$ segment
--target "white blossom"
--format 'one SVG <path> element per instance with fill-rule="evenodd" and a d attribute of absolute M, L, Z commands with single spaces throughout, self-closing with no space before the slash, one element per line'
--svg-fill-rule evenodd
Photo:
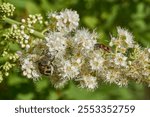
<path fill-rule="evenodd" d="M 40 76 L 40 74 L 36 67 L 35 63 L 33 62 L 34 60 L 33 61 L 34 57 L 37 57 L 34 55 L 29 55 L 25 58 L 21 58 L 20 60 L 22 64 L 21 68 L 23 72 L 23 75 L 26 76 L 28 77 L 26 78 L 32 78 L 33 80 L 37 80 Z"/>
<path fill-rule="evenodd" d="M 98 83 L 97 82 L 97 78 L 93 76 L 89 75 L 83 75 L 81 79 L 79 80 L 81 80 L 80 83 L 80 84 L 82 88 L 87 88 L 91 90 L 95 89 L 96 88 L 97 88 Z"/>
<path fill-rule="evenodd" d="M 64 61 L 66 60 L 62 61 L 61 65 L 62 63 L 62 65 L 59 69 L 61 72 L 60 76 L 63 78 L 72 79 L 78 76 L 79 72 L 79 69 L 77 65 L 72 63 L 72 62 L 68 60 Z"/>
<path fill-rule="evenodd" d="M 128 80 L 123 76 L 122 72 L 117 69 L 118 70 L 113 69 L 112 70 L 106 71 L 106 77 L 105 81 L 110 83 L 114 83 L 118 85 L 119 86 L 126 86 L 128 84 Z"/>
<path fill-rule="evenodd" d="M 127 67 L 127 61 L 126 63 L 127 57 L 125 56 L 121 53 L 116 53 L 114 61 L 115 64 L 119 66 Z"/>
<path fill-rule="evenodd" d="M 83 30 L 77 30 L 74 38 L 74 45 L 76 48 L 77 46 L 79 50 L 80 48 L 84 55 L 85 52 L 85 54 L 88 53 L 88 52 L 93 50 L 96 43 L 97 43 L 96 38 L 97 38 L 97 34 L 95 32 L 91 33 L 87 30 L 85 29 L 81 29 Z"/>
<path fill-rule="evenodd" d="M 66 45 L 67 45 L 66 42 L 66 37 L 64 37 L 63 33 L 59 32 L 49 32 L 48 34 L 47 32 L 46 41 L 46 46 L 48 47 L 49 51 L 50 52 L 54 52 L 55 51 L 59 52 L 56 54 L 60 55 L 63 55 L 65 53 Z"/>
<path fill-rule="evenodd" d="M 117 80 L 120 75 L 119 76 L 118 72 L 110 70 L 111 71 L 107 71 L 106 76 L 106 81 L 112 83 L 114 83 L 116 80 L 116 78 Z"/>
<path fill-rule="evenodd" d="M 119 35 L 120 36 L 121 36 L 125 37 L 125 41 L 129 48 L 133 48 L 134 46 L 133 35 L 129 32 L 127 32 L 129 31 L 122 28 L 118 27 L 117 26 L 117 31 Z"/>
<path fill-rule="evenodd" d="M 72 30 L 77 28 L 79 23 L 78 24 L 79 20 L 79 16 L 76 11 L 72 11 L 72 10 L 65 9 L 64 11 L 60 12 L 60 16 L 61 20 L 58 20 L 57 26 L 60 28 L 61 31 L 61 28 L 64 28 L 69 31 L 73 31 Z M 65 24 L 65 26 L 63 25 L 60 24 Z"/>
<path fill-rule="evenodd" d="M 76 11 L 68 10 L 70 9 L 64 9 L 66 10 L 62 11 L 58 14 L 57 13 L 49 14 L 50 19 L 51 18 L 54 18 L 56 21 L 56 26 L 58 30 L 62 32 L 62 31 L 65 32 L 70 32 L 78 27 L 79 23 L 79 16 Z"/>
<path fill-rule="evenodd" d="M 91 56 L 92 56 L 89 62 L 92 70 L 101 70 L 103 67 L 104 59 L 101 54 L 100 52 L 96 51 L 97 52 L 93 52 Z"/>

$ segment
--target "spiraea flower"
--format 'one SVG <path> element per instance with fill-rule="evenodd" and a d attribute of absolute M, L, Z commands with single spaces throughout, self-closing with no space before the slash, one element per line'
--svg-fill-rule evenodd
<path fill-rule="evenodd" d="M 101 52 L 100 51 L 96 51 L 96 52 L 91 53 L 91 58 L 89 62 L 92 70 L 95 71 L 93 70 L 100 71 L 103 69 L 104 60 L 105 61 L 103 57 L 102 56 Z"/>
<path fill-rule="evenodd" d="M 75 61 L 71 61 L 67 60 L 65 62 L 65 60 L 61 62 L 62 65 L 59 69 L 59 70 L 61 74 L 60 73 L 61 78 L 66 79 L 73 79 L 77 77 L 79 75 L 80 71 L 80 67 Z"/>
<path fill-rule="evenodd" d="M 52 84 L 56 87 L 63 87 L 70 80 L 72 80 L 79 83 L 80 87 L 90 89 L 92 90 L 98 87 L 98 81 L 104 80 L 105 82 L 114 83 L 120 86 L 126 86 L 128 83 L 128 79 L 130 78 L 134 79 L 136 77 L 142 82 L 144 82 L 143 78 L 149 77 L 149 62 L 148 55 L 146 51 L 142 54 L 143 50 L 135 45 L 132 34 L 126 30 L 119 27 L 117 28 L 118 36 L 116 37 L 111 36 L 111 40 L 109 44 L 113 49 L 109 52 L 104 50 L 100 48 L 95 49 L 95 45 L 97 44 L 97 34 L 93 31 L 92 33 L 84 28 L 80 29 L 76 29 L 78 25 L 70 26 L 78 21 L 77 19 L 73 23 L 73 19 L 70 19 L 73 12 L 65 10 L 58 13 L 55 12 L 48 17 L 53 19 L 53 26 L 52 30 L 48 29 L 43 40 L 36 42 L 36 40 L 32 41 L 32 47 L 34 47 L 32 54 L 39 55 L 38 58 L 43 55 L 41 50 L 46 51 L 45 55 L 50 55 L 50 59 L 49 57 L 48 60 L 50 64 L 49 68 L 53 68 L 54 72 L 50 75 Z M 23 74 L 29 78 L 38 79 L 43 74 L 37 73 L 40 71 L 37 67 L 37 63 L 31 59 L 27 56 L 24 60 L 29 60 L 23 63 L 22 71 L 23 69 Z M 132 48 L 134 53 L 133 54 L 131 50 L 131 57 L 127 56 L 127 52 L 128 48 Z M 52 61 L 51 56 L 53 56 L 53 60 Z M 74 18 L 77 18 L 75 14 Z M 144 56 L 146 58 L 140 58 Z M 70 33 L 72 30 L 72 34 Z M 136 68 L 141 68 L 139 69 Z"/>
<path fill-rule="evenodd" d="M 20 60 L 22 65 L 21 68 L 23 72 L 23 75 L 30 79 L 37 80 L 39 79 L 41 75 L 38 70 L 36 63 L 35 59 L 36 61 L 36 57 L 39 57 L 36 55 L 29 55 L 25 58 L 21 58 Z"/>
<path fill-rule="evenodd" d="M 114 46 L 117 50 L 115 51 L 118 51 L 122 53 L 126 53 L 127 49 L 130 48 L 134 48 L 135 42 L 134 42 L 132 34 L 127 30 L 119 27 L 117 27 L 117 30 L 118 36 L 116 37 L 111 36 L 111 40 L 109 44 L 112 48 Z"/>
<path fill-rule="evenodd" d="M 138 46 L 137 45 L 132 56 L 132 60 L 133 59 L 130 64 L 129 71 L 128 70 L 127 75 L 129 75 L 129 77 L 130 77 L 137 80 L 138 81 L 143 81 L 149 77 L 150 75 L 150 54 L 147 53 L 148 50 L 147 49 L 141 50 L 142 49 Z"/>
<path fill-rule="evenodd" d="M 119 66 L 127 67 L 127 61 L 126 63 L 127 57 L 125 56 L 121 53 L 116 53 L 114 60 L 114 63 Z"/>
<path fill-rule="evenodd" d="M 93 89 L 97 88 L 98 83 L 97 82 L 97 78 L 93 76 L 89 75 L 83 75 L 81 79 L 79 79 L 80 83 L 80 85 L 82 88 L 86 88 L 91 90 L 95 90 Z"/>
<path fill-rule="evenodd" d="M 140 47 L 133 39 L 133 35 L 127 30 L 118 26 L 117 31 L 117 36 L 111 35 L 111 39 L 109 43 L 109 47 L 103 48 L 103 47 L 99 45 L 97 33 L 95 31 L 91 32 L 87 29 L 83 28 L 79 28 L 79 16 L 76 11 L 66 9 L 59 12 L 48 13 L 48 21 L 43 21 L 43 17 L 40 15 L 30 15 L 26 19 L 22 19 L 21 22 L 10 20 L 5 17 L 11 16 L 14 10 L 13 6 L 7 3 L 0 5 L 0 17 L 7 22 L 12 24 L 7 35 L 5 39 L 11 43 L 19 44 L 22 49 L 16 54 L 10 52 L 8 47 L 7 49 L 2 48 L 2 58 L 4 58 L 4 64 L 0 65 L 0 81 L 5 77 L 9 75 L 9 71 L 16 65 L 17 59 L 20 63 L 20 67 L 22 71 L 23 75 L 30 79 L 37 80 L 43 76 L 48 77 L 54 87 L 58 88 L 62 87 L 66 84 L 71 80 L 78 83 L 80 87 L 85 88 L 92 90 L 98 87 L 99 82 L 103 81 L 107 83 L 114 83 L 120 86 L 126 86 L 130 79 L 135 81 L 139 83 L 147 83 L 150 87 L 150 49 Z M 109 48 L 110 51 L 107 51 L 107 48 Z"/>
<path fill-rule="evenodd" d="M 97 34 L 95 32 L 91 33 L 86 29 L 81 29 L 83 30 L 77 30 L 75 35 L 74 38 L 74 46 L 75 46 L 79 49 L 82 54 L 84 54 L 88 53 L 88 52 L 93 50 L 94 48 L 94 46 L 97 42 L 96 37 L 97 39 Z"/>
<path fill-rule="evenodd" d="M 107 71 L 106 72 L 106 78 L 105 80 L 104 78 L 105 82 L 112 83 L 114 83 L 118 85 L 119 86 L 126 86 L 128 84 L 128 80 L 127 79 L 124 75 L 122 71 L 119 69 L 111 69 Z"/>
<path fill-rule="evenodd" d="M 117 31 L 120 39 L 121 37 L 125 42 L 128 48 L 133 48 L 134 46 L 133 35 L 125 29 L 124 29 L 120 27 L 119 28 L 118 26 Z"/>
<path fill-rule="evenodd" d="M 76 29 L 78 27 L 79 23 L 79 16 L 76 11 L 68 10 L 70 9 L 66 9 L 62 11 L 59 13 L 50 13 L 49 16 L 50 20 L 51 18 L 55 20 L 57 30 L 63 32 L 71 32 L 71 31 Z"/>
<path fill-rule="evenodd" d="M 57 51 L 57 55 L 62 56 L 60 55 L 64 55 L 67 43 L 66 45 L 66 39 L 67 39 L 62 32 L 50 32 L 46 34 L 46 45 L 48 48 L 50 53 L 51 52 Z"/>

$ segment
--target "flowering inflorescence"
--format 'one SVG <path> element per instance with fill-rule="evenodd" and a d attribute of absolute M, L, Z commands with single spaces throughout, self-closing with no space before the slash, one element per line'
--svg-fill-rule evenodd
<path fill-rule="evenodd" d="M 52 29 L 63 32 L 71 32 L 71 31 L 76 29 L 78 27 L 79 23 L 78 24 L 79 20 L 79 16 L 76 11 L 72 11 L 72 10 L 65 9 L 65 10 L 58 13 L 57 12 L 51 13 L 48 14 L 48 18 L 52 20 L 49 20 L 53 22 L 51 23 Z"/>
<path fill-rule="evenodd" d="M 127 30 L 117 26 L 117 36 L 111 35 L 111 40 L 108 47 L 109 51 L 99 46 L 98 37 L 97 33 L 95 31 L 91 32 L 87 29 L 83 28 L 79 29 L 79 16 L 76 11 L 66 9 L 59 12 L 48 13 L 48 17 L 45 28 L 43 25 L 43 19 L 41 15 L 31 15 L 26 19 L 22 19 L 20 23 L 13 24 L 10 32 L 8 38 L 11 37 L 12 41 L 20 44 L 22 50 L 18 51 L 16 57 L 10 55 L 9 59 L 10 58 L 15 61 L 19 58 L 19 61 L 21 65 L 21 70 L 23 71 L 23 75 L 30 79 L 36 80 L 40 79 L 44 75 L 48 77 L 52 83 L 56 88 L 64 86 L 68 81 L 72 80 L 77 82 L 78 86 L 92 90 L 98 87 L 99 82 L 103 81 L 109 83 L 114 83 L 120 86 L 125 86 L 128 84 L 129 80 L 133 80 L 137 82 L 142 82 L 150 84 L 150 48 L 142 48 L 134 41 L 131 33 Z M 35 24 L 42 25 L 42 34 L 36 31 L 36 27 Z M 5 63 L 3 67 L 7 72 L 11 67 L 9 63 Z M 0 78 L 4 75 L 0 72 Z M 6 56 L 7 51 L 3 54 Z"/>

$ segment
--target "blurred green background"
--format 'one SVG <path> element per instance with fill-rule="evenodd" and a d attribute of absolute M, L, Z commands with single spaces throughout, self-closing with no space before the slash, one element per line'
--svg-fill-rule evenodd
<path fill-rule="evenodd" d="M 135 39 L 141 46 L 146 47 L 150 47 L 150 0 L 0 0 L 0 4 L 3 1 L 12 3 L 16 8 L 14 19 L 19 20 L 19 22 L 21 18 L 25 18 L 29 14 L 41 13 L 44 15 L 46 15 L 48 11 L 58 11 L 66 8 L 70 8 L 77 11 L 80 16 L 80 26 L 88 28 L 91 30 L 96 29 L 101 39 L 101 43 L 107 44 L 110 38 L 110 34 L 116 31 L 116 26 L 120 26 L 129 29 L 133 34 Z M 102 82 L 99 86 L 99 88 L 92 92 L 85 89 L 81 89 L 77 87 L 74 83 L 70 82 L 62 89 L 55 89 L 51 84 L 47 78 L 43 78 L 43 79 L 37 82 L 33 82 L 33 81 L 21 76 L 19 73 L 16 73 L 15 68 L 9 77 L 4 80 L 0 85 L 0 99 L 72 99 L 130 99 L 150 99 L 150 88 L 148 88 L 146 84 L 137 84 L 131 81 L 128 87 L 119 87 L 113 84 L 106 84 Z"/>

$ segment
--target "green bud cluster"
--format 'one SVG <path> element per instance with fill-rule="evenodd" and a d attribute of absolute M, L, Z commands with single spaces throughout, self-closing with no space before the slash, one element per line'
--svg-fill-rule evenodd
<path fill-rule="evenodd" d="M 24 26 L 20 26 L 20 27 L 14 24 L 12 27 L 12 31 L 10 32 L 9 37 L 13 39 L 12 41 L 15 41 L 20 44 L 21 48 L 23 48 L 27 47 L 27 44 L 28 46 L 30 36 L 26 34 L 24 28 L 26 27 Z"/>
<path fill-rule="evenodd" d="M 40 15 L 42 14 L 36 14 L 34 15 L 28 15 L 30 16 L 26 19 L 22 19 L 21 22 L 24 24 L 22 25 L 27 25 L 27 27 L 32 28 L 34 24 L 38 23 L 42 24 L 43 23 L 42 19 L 44 18 Z M 31 32 L 32 34 L 32 31 Z"/>
<path fill-rule="evenodd" d="M 15 8 L 12 4 L 8 3 L 2 3 L 4 4 L 0 5 L 0 17 L 3 17 L 1 18 L 9 16 L 13 16 L 13 11 L 14 13 Z"/>
<path fill-rule="evenodd" d="M 8 76 L 11 69 L 15 66 L 15 62 L 17 61 L 19 57 L 16 53 L 11 53 L 7 51 L 9 50 L 4 50 L 2 54 L 2 57 L 5 58 L 4 62 L 0 67 L 0 83 L 2 81 L 3 77 L 4 76 Z"/>
<path fill-rule="evenodd" d="M 4 75 L 7 76 L 9 75 L 9 70 L 16 64 L 11 64 L 10 62 L 6 62 L 3 66 L 2 69 L 3 67 Z"/>
<path fill-rule="evenodd" d="M 33 35 L 35 35 L 38 33 L 33 29 L 37 26 L 35 25 L 42 25 L 43 21 L 42 22 L 43 17 L 39 14 L 34 14 L 36 15 L 28 15 L 30 16 L 26 19 L 22 19 L 20 24 L 18 25 L 14 24 L 12 25 L 12 29 L 9 35 L 9 37 L 13 39 L 15 41 L 20 44 L 21 48 L 24 48 L 28 50 L 29 49 L 31 45 L 30 44 L 32 40 Z"/>
<path fill-rule="evenodd" d="M 19 57 L 18 54 L 14 53 L 9 53 L 6 51 L 5 50 L 2 54 L 3 57 L 8 58 L 8 60 L 13 61 L 11 62 L 16 62 Z"/>

